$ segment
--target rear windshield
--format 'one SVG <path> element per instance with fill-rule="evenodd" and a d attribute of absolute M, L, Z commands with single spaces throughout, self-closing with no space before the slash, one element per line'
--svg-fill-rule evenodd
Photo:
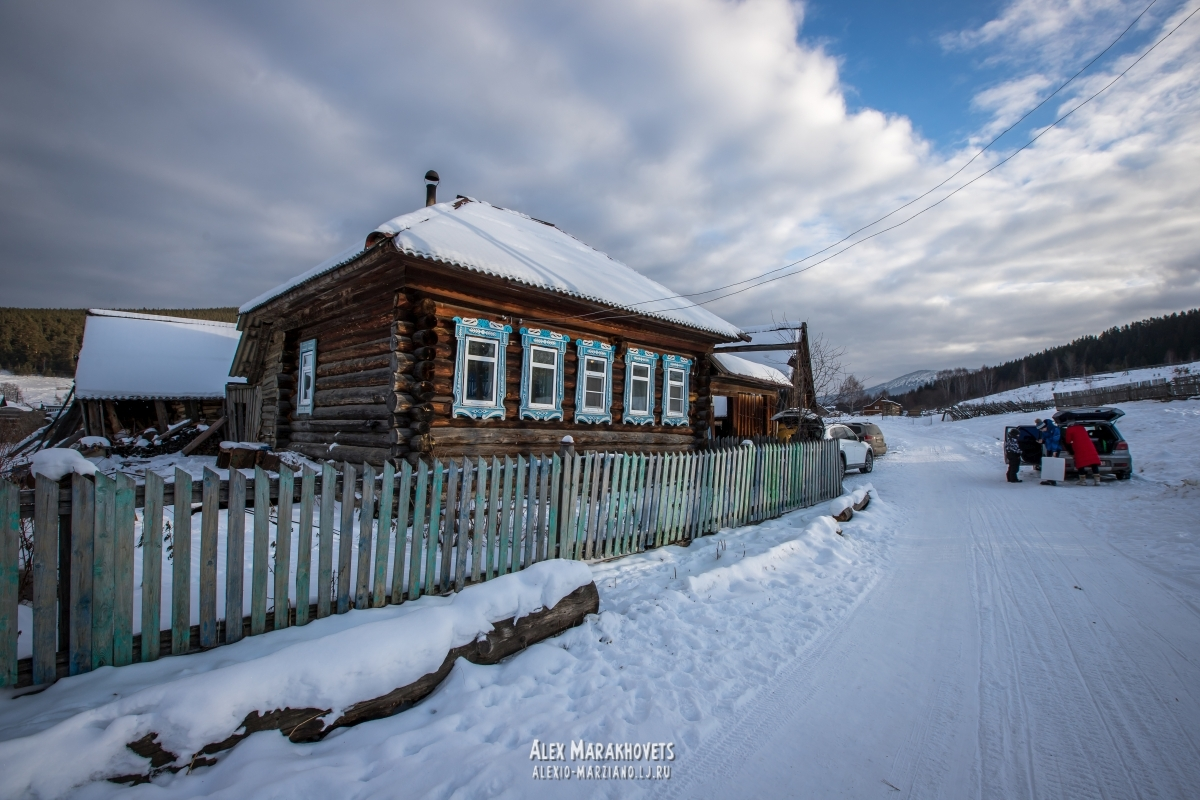
<path fill-rule="evenodd" d="M 878 426 L 874 424 L 866 424 L 862 426 L 864 427 L 865 432 L 873 434 L 881 434 L 882 432 Z"/>

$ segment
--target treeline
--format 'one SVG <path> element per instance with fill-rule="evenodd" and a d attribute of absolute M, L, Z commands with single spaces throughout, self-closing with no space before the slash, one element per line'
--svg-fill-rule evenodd
<path fill-rule="evenodd" d="M 1095 374 L 1200 360 L 1200 308 L 1111 328 L 1096 336 L 1083 336 L 1068 344 L 1052 348 L 995 366 L 972 369 L 941 370 L 934 379 L 922 387 L 891 398 L 908 409 L 937 408 L 1037 383 Z"/>
<path fill-rule="evenodd" d="M 16 374 L 31 374 L 69 376 L 74 374 L 76 360 L 82 341 L 86 309 L 40 309 L 0 307 L 0 368 Z M 204 308 L 197 309 L 122 309 L 142 313 L 230 322 L 236 322 L 237 308 Z"/>

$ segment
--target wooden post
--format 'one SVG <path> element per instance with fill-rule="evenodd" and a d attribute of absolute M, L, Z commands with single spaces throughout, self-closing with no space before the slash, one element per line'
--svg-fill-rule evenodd
<path fill-rule="evenodd" d="M 145 507 L 143 512 L 142 541 L 143 556 L 141 622 L 141 661 L 146 662 L 156 660 L 160 655 L 162 551 L 163 529 L 164 482 L 161 476 L 151 470 L 147 470 L 145 476 Z"/>
<path fill-rule="evenodd" d="M 274 586 L 274 629 L 279 630 L 288 627 L 290 623 L 290 604 L 289 589 L 291 578 L 291 556 L 292 518 L 294 494 L 294 473 L 290 467 L 281 464 L 278 471 L 279 477 L 276 535 Z M 298 598 L 297 608 L 301 603 Z"/>
<path fill-rule="evenodd" d="M 270 549 L 270 484 L 268 475 L 261 467 L 256 466 L 255 471 L 251 582 L 251 635 L 258 635 L 266 632 L 267 585 L 268 565 Z"/>
<path fill-rule="evenodd" d="M 513 527 L 511 523 L 514 512 L 510 507 L 510 500 L 513 490 L 514 469 L 511 457 L 505 456 L 503 493 L 499 500 L 500 525 L 498 533 L 499 537 L 497 573 L 503 575 L 509 573 L 509 541 Z"/>
<path fill-rule="evenodd" d="M 429 474 L 429 467 L 423 459 L 418 465 L 413 515 L 411 553 L 409 559 L 409 585 L 408 600 L 418 599 L 423 591 L 421 576 L 425 521 L 427 502 Z"/>
<path fill-rule="evenodd" d="M 432 474 L 429 522 L 424 582 L 426 593 L 432 593 L 437 590 L 438 585 L 436 572 L 438 548 L 441 542 L 441 518 L 443 483 L 443 467 L 439 459 L 433 462 Z M 447 519 L 447 527 L 451 523 Z"/>
<path fill-rule="evenodd" d="M 409 549 L 408 532 L 410 524 L 410 513 L 413 471 L 411 463 L 406 460 L 401 463 L 401 474 L 396 516 L 396 524 L 397 532 L 394 557 L 391 599 L 392 604 L 400 604 L 404 598 L 406 557 Z M 408 559 L 408 569 L 412 569 L 413 561 Z"/>
<path fill-rule="evenodd" d="M 16 485 L 6 480 L 0 480 L 0 687 L 15 686 L 17 679 L 17 660 L 18 622 L 17 615 L 19 580 L 19 538 L 20 534 L 19 489 Z"/>
<path fill-rule="evenodd" d="M 354 517 L 356 473 L 354 466 L 347 461 L 343 465 L 343 481 L 338 548 L 338 569 L 337 574 L 336 613 L 341 614 L 346 613 L 350 606 L 350 589 L 354 535 L 353 523 Z"/>
<path fill-rule="evenodd" d="M 482 579 L 486 580 L 487 575 L 482 563 L 484 558 L 483 543 L 486 538 L 485 519 L 485 500 L 487 481 L 487 466 L 482 456 L 477 458 L 477 466 L 478 475 L 476 482 L 474 517 L 471 556 L 471 582 L 478 582 Z"/>
<path fill-rule="evenodd" d="M 245 476 L 240 469 L 230 469 L 227 516 L 227 544 L 225 610 L 225 644 L 233 643 L 243 638 L 245 547 L 245 506 L 247 489 Z"/>
<path fill-rule="evenodd" d="M 35 505 L 33 571 L 33 683 L 38 684 L 53 683 L 57 678 L 56 661 L 56 606 L 59 577 L 59 483 L 39 474 L 35 479 Z"/>
<path fill-rule="evenodd" d="M 375 469 L 369 464 L 364 463 L 362 469 L 362 495 L 357 544 L 358 552 L 355 581 L 355 608 L 364 609 L 369 607 L 371 595 L 370 584 L 372 565 L 372 544 L 374 524 L 375 486 Z"/>
<path fill-rule="evenodd" d="M 174 490 L 174 518 L 172 542 L 172 654 L 186 653 L 190 649 L 191 547 L 191 517 L 192 479 L 190 474 L 176 467 Z"/>
<path fill-rule="evenodd" d="M 524 569 L 533 563 L 533 556 L 535 551 L 538 527 L 538 510 L 537 500 L 538 474 L 542 466 L 540 457 L 531 454 L 529 458 L 528 485 L 525 504 L 524 536 L 520 567 Z"/>
<path fill-rule="evenodd" d="M 115 511 L 115 485 L 113 480 L 98 471 L 94 476 L 95 496 L 92 583 L 93 589 L 93 605 L 91 639 L 92 669 L 113 664 L 115 550 L 114 543 Z"/>
<path fill-rule="evenodd" d="M 70 571 L 71 591 L 71 617 L 69 639 L 69 674 L 74 676 L 91 670 L 92 592 L 94 532 L 94 484 L 88 477 L 72 473 L 72 496 L 71 567 Z"/>
<path fill-rule="evenodd" d="M 305 466 L 302 471 L 301 490 L 301 500 L 297 552 L 296 591 L 296 624 L 300 627 L 309 623 L 311 589 L 311 575 L 313 512 L 315 489 L 315 474 L 311 468 Z"/>
<path fill-rule="evenodd" d="M 501 483 L 501 469 L 498 457 L 493 456 L 491 465 L 490 492 L 488 501 L 486 530 L 483 539 L 483 546 L 485 553 L 483 566 L 484 572 L 484 581 L 496 577 L 496 565 L 497 561 L 495 550 L 498 543 L 498 523 L 501 513 L 501 504 L 499 488 Z"/>
<path fill-rule="evenodd" d="M 170 426 L 168 414 L 165 403 L 160 398 L 153 401 L 156 414 L 156 418 L 158 427 L 157 430 L 160 436 L 165 436 Z"/>
<path fill-rule="evenodd" d="M 217 634 L 216 585 L 217 573 L 217 538 L 221 481 L 219 473 L 205 466 L 202 478 L 202 497 L 199 586 L 199 645 L 203 650 L 219 645 Z"/>
<path fill-rule="evenodd" d="M 510 562 L 507 566 L 508 572 L 516 572 L 520 570 L 522 547 L 522 533 L 525 527 L 524 520 L 525 511 L 524 507 L 525 477 L 526 462 L 524 457 L 518 456 L 516 460 L 516 472 L 514 484 L 514 496 L 512 518 L 512 539 L 510 547 Z"/>
<path fill-rule="evenodd" d="M 456 537 L 453 541 L 447 536 L 448 543 L 452 541 L 455 546 L 454 591 L 461 591 L 465 584 L 470 520 L 470 509 L 472 493 L 473 471 L 469 458 L 464 458 L 462 469 L 462 484 L 459 503 L 459 512 L 457 516 L 457 526 Z"/>
<path fill-rule="evenodd" d="M 549 515 L 547 525 L 546 547 L 541 556 L 543 560 L 557 557 L 563 476 L 563 460 L 556 453 L 551 460 L 550 495 Z M 569 452 L 567 457 L 571 458 Z"/>
<path fill-rule="evenodd" d="M 134 578 L 135 522 L 135 498 L 136 488 L 134 480 L 124 473 L 117 473 L 114 501 L 114 585 L 113 612 L 113 666 L 123 666 L 132 663 L 132 633 Z"/>
<path fill-rule="evenodd" d="M 319 516 L 318 567 L 318 600 L 317 619 L 323 618 L 331 614 L 333 571 L 332 565 L 333 555 L 333 523 L 336 492 L 336 474 L 332 465 L 327 462 L 322 467 L 322 484 Z"/>
<path fill-rule="evenodd" d="M 448 474 L 446 507 L 445 512 L 445 530 L 439 538 L 440 554 L 441 554 L 438 585 L 442 593 L 449 591 L 451 586 L 451 578 L 454 531 L 456 524 L 456 508 L 460 478 L 457 464 L 452 458 L 449 463 Z"/>
<path fill-rule="evenodd" d="M 376 538 L 375 565 L 372 587 L 372 607 L 383 607 L 387 602 L 387 570 L 390 552 L 393 503 L 395 478 L 394 467 L 390 461 L 385 461 L 383 469 L 379 500 L 378 525 Z M 402 533 L 397 539 L 403 539 Z"/>

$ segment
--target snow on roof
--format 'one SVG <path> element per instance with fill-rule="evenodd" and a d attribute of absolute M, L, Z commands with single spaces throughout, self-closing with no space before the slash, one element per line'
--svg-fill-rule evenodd
<path fill-rule="evenodd" d="M 783 386 L 791 386 L 791 380 L 780 370 L 730 354 L 716 352 L 712 357 L 727 371 L 733 374 L 770 382 Z"/>
<path fill-rule="evenodd" d="M 480 201 L 465 198 L 453 203 L 442 203 L 400 216 L 380 225 L 376 231 L 393 235 L 393 245 L 401 252 L 608 305 L 623 310 L 667 320 L 734 339 L 742 332 L 735 326 L 702 307 L 678 297 L 676 293 L 548 223 Z M 244 314 L 307 281 L 348 262 L 363 251 L 359 248 L 348 250 L 247 303 L 239 310 Z"/>
<path fill-rule="evenodd" d="M 224 398 L 226 383 L 239 380 L 228 375 L 240 336 L 232 323 L 93 309 L 88 312 L 76 370 L 76 395 L 83 399 L 129 399 Z"/>

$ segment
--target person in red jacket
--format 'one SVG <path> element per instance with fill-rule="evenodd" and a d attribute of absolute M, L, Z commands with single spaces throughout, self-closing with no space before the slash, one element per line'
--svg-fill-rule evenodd
<path fill-rule="evenodd" d="M 1098 453 L 1085 428 L 1081 425 L 1072 425 L 1066 429 L 1064 436 L 1065 443 L 1072 453 L 1079 485 L 1086 485 L 1085 473 L 1090 472 L 1094 485 L 1099 485 L 1098 468 L 1101 462 Z"/>

